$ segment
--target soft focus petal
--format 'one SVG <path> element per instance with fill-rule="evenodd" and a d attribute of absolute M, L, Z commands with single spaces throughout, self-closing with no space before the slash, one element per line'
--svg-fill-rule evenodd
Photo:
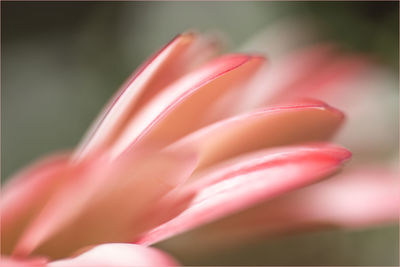
<path fill-rule="evenodd" d="M 197 171 L 208 166 L 243 153 L 254 151 L 259 149 L 305 142 L 326 140 L 332 136 L 341 124 L 344 116 L 341 112 L 320 102 L 315 101 L 314 103 L 292 105 L 267 108 L 221 121 L 199 130 L 185 137 L 168 148 L 174 150 L 189 148 L 197 150 L 200 156 Z"/>
<path fill-rule="evenodd" d="M 178 264 L 172 257 L 157 249 L 133 244 L 127 244 L 115 243 L 113 244 L 107 244 L 96 246 L 76 257 L 52 262 L 47 266 L 54 267 L 118 267 L 151 266 L 177 266 Z"/>
<path fill-rule="evenodd" d="M 237 54 L 221 56 L 210 62 L 201 68 L 190 73 L 167 88 L 153 99 L 131 120 L 121 136 L 112 148 L 112 153 L 116 156 L 130 148 L 131 149 L 141 146 L 148 145 L 155 147 L 162 147 L 193 131 L 203 126 L 223 118 L 227 116 L 232 106 L 232 102 L 233 98 L 238 99 L 240 90 L 243 83 L 250 79 L 255 72 L 265 60 L 260 57 Z"/>
<path fill-rule="evenodd" d="M 2 254 L 10 254 L 17 241 L 22 231 L 42 209 L 48 200 L 66 180 L 66 174 L 68 170 L 69 155 L 53 155 L 40 161 L 16 174 L 15 176 L 10 178 L 9 182 L 5 185 L 2 191 L 1 206 L 1 250 Z"/>
<path fill-rule="evenodd" d="M 153 97 L 169 84 L 210 58 L 217 51 L 217 45 L 213 42 L 192 33 L 186 33 L 178 36 L 158 52 L 134 73 L 116 94 L 93 125 L 77 151 L 76 157 L 81 158 L 89 153 L 93 153 L 102 149 L 110 145 L 123 129 L 127 121 L 144 105 Z"/>
<path fill-rule="evenodd" d="M 279 21 L 273 24 L 244 46 L 244 51 L 257 51 L 269 56 L 271 63 L 267 70 L 263 69 L 249 85 L 251 92 L 244 97 L 240 109 L 244 110 L 254 106 L 261 106 L 267 103 L 273 103 L 300 96 L 306 96 L 320 99 L 344 111 L 348 116 L 348 122 L 339 135 L 338 142 L 345 145 L 354 153 L 355 161 L 367 160 L 388 159 L 398 152 L 399 128 L 399 119 L 398 114 L 399 106 L 398 75 L 375 60 L 369 55 L 360 55 L 347 53 L 340 50 L 338 46 L 329 44 L 315 45 L 317 40 L 312 41 L 313 24 L 301 19 Z"/>
<path fill-rule="evenodd" d="M 300 231 L 325 229 L 335 227 L 358 228 L 369 227 L 378 224 L 392 223 L 398 220 L 399 199 L 398 190 L 400 184 L 398 170 L 391 170 L 382 166 L 366 167 L 362 166 L 342 173 L 332 178 L 266 202 L 203 227 L 191 234 L 197 241 L 198 249 L 203 250 L 210 249 L 210 246 L 215 248 L 241 244 L 263 238 Z"/>
<path fill-rule="evenodd" d="M 389 160 L 398 155 L 399 129 L 399 101 L 398 78 L 392 73 L 387 70 L 379 68 L 371 68 L 361 77 L 350 82 L 339 84 L 332 88 L 328 88 L 315 92 L 314 96 L 327 101 L 344 111 L 348 116 L 348 122 L 338 135 L 336 139 L 339 143 L 346 145 L 353 152 L 358 163 L 368 160 L 377 162 L 378 161 Z"/>
<path fill-rule="evenodd" d="M 151 244 L 205 223 L 210 222 L 224 216 L 244 209 L 277 196 L 283 193 L 316 181 L 335 172 L 350 155 L 348 151 L 342 148 L 330 145 L 322 144 L 299 147 L 291 147 L 259 152 L 234 160 L 204 174 L 195 183 L 188 185 L 183 194 L 196 192 L 196 196 L 187 209 L 175 218 L 146 234 L 135 242 L 142 244 Z"/>
<path fill-rule="evenodd" d="M 37 254 L 46 255 L 52 258 L 59 258 L 67 256 L 81 247 L 106 242 L 127 242 L 134 236 L 152 226 L 141 219 L 157 202 L 178 185 L 183 183 L 192 172 L 196 164 L 196 159 L 194 155 L 189 153 L 179 153 L 147 154 L 142 151 L 123 156 L 117 161 L 111 161 L 106 157 L 95 159 L 83 166 L 77 167 L 69 182 L 49 203 L 46 208 L 25 232 L 15 251 L 15 255 L 27 255 L 33 251 Z"/>
<path fill-rule="evenodd" d="M 280 102 L 299 97 L 315 97 L 320 92 L 327 91 L 326 94 L 333 88 L 342 94 L 345 92 L 340 90 L 340 85 L 350 82 L 361 77 L 362 71 L 365 71 L 369 64 L 366 58 L 360 56 L 348 55 L 341 55 L 337 54 L 330 58 L 329 61 L 321 63 L 313 68 L 305 71 L 301 67 L 299 77 L 295 80 L 290 81 L 286 86 L 280 87 L 274 85 L 276 92 L 272 99 L 268 99 L 266 103 Z M 287 67 L 284 65 L 279 68 L 283 76 L 284 74 L 290 77 L 294 76 L 287 73 L 286 71 Z M 302 61 L 309 65 L 309 60 L 305 59 Z M 290 65 L 295 63 L 290 61 L 285 63 Z"/>
<path fill-rule="evenodd" d="M 333 45 L 327 44 L 324 45 L 320 44 L 298 50 L 276 59 L 272 65 L 267 68 L 262 69 L 249 84 L 248 94 L 245 95 L 241 104 L 238 110 L 245 110 L 254 107 L 282 103 L 301 97 L 319 98 L 321 91 L 326 95 L 331 90 L 337 94 L 346 94 L 344 88 L 339 88 L 344 84 L 348 83 L 360 78 L 370 64 L 365 56 L 347 55 L 338 51 Z M 325 97 L 321 99 L 331 104 L 329 98 Z"/>
<path fill-rule="evenodd" d="M 277 95 L 287 91 L 290 87 L 295 90 L 290 94 L 297 92 L 296 87 L 304 83 L 307 79 L 316 77 L 315 73 L 319 71 L 324 66 L 328 65 L 330 61 L 334 59 L 337 54 L 333 45 L 325 44 L 327 45 L 317 45 L 287 54 L 274 59 L 273 64 L 263 67 L 254 77 L 248 85 L 247 95 L 245 94 L 238 108 L 238 111 L 246 110 L 256 107 L 265 106 L 266 103 L 271 104 Z"/>
<path fill-rule="evenodd" d="M 47 260 L 43 258 L 22 259 L 17 259 L 0 256 L 0 266 L 5 267 L 45 267 L 47 262 Z"/>

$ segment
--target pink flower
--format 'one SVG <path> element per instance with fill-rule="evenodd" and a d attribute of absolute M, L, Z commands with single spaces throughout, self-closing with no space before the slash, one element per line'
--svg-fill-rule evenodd
<path fill-rule="evenodd" d="M 56 266 L 114 266 L 173 265 L 177 263 L 162 252 L 147 246 L 205 224 L 210 230 L 223 228 L 232 238 L 253 236 L 258 233 L 277 233 L 321 222 L 357 227 L 391 220 L 394 216 L 393 187 L 394 179 L 377 181 L 370 171 L 365 177 L 358 171 L 343 172 L 347 179 L 340 177 L 287 194 L 337 173 L 350 157 L 350 152 L 344 148 L 326 142 L 342 124 L 344 117 L 340 111 L 320 101 L 302 98 L 315 89 L 340 84 L 345 78 L 354 77 L 353 66 L 366 66 L 362 61 L 345 58 L 335 67 L 313 76 L 320 49 L 314 48 L 307 52 L 305 61 L 292 59 L 277 61 L 278 65 L 269 69 L 270 63 L 261 55 L 233 54 L 217 56 L 219 46 L 210 38 L 189 33 L 179 35 L 141 67 L 125 84 L 103 112 L 79 147 L 73 152 L 51 156 L 18 173 L 4 189 L 2 200 L 2 246 L 3 262 L 11 266 L 30 264 Z M 376 196 L 373 209 L 367 209 L 362 202 Z M 264 76 L 273 70 L 275 80 Z M 263 89 L 268 88 L 269 96 L 262 95 Z M 322 89 L 322 99 L 328 91 Z M 376 169 L 380 176 L 384 171 Z"/>

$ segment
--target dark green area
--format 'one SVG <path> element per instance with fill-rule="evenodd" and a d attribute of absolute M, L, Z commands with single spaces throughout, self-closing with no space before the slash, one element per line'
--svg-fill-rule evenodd
<path fill-rule="evenodd" d="M 276 238 L 271 238 L 266 240 L 240 246 L 235 248 L 220 248 L 215 251 L 209 251 L 193 256 L 192 254 L 188 255 L 183 251 L 171 247 L 163 243 L 158 244 L 157 246 L 167 252 L 179 259 L 183 265 L 187 266 L 194 265 L 205 266 L 209 265 L 226 266 L 262 266 L 266 265 L 279 266 L 390 266 L 398 266 L 398 254 L 399 246 L 398 242 L 399 230 L 398 225 L 354 231 L 336 230 L 316 232 Z M 191 245 L 196 247 L 196 243 Z M 174 239 L 181 238 L 179 236 Z"/>

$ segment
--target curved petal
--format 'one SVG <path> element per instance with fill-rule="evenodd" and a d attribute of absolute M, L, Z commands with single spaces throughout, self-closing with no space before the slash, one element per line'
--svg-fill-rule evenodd
<path fill-rule="evenodd" d="M 202 176 L 195 183 L 188 185 L 183 194 L 195 192 L 196 196 L 187 209 L 175 218 L 149 232 L 135 242 L 141 244 L 151 244 L 200 225 L 244 209 L 277 196 L 286 192 L 316 181 L 338 170 L 344 161 L 350 157 L 350 152 L 340 147 L 323 144 L 298 147 L 292 147 L 260 152 L 236 159 L 204 174 L 198 174 Z"/>
<path fill-rule="evenodd" d="M 340 125 L 344 117 L 341 112 L 321 102 L 314 101 L 314 103 L 300 104 L 288 106 L 281 106 L 268 108 L 220 121 L 207 127 L 201 129 L 185 137 L 166 149 L 174 150 L 187 149 L 194 149 L 198 151 L 199 155 L 199 164 L 196 170 L 200 170 L 206 167 L 226 159 L 248 152 L 269 147 L 287 145 L 305 142 L 326 140 L 332 136 Z"/>
<path fill-rule="evenodd" d="M 65 174 L 68 169 L 69 159 L 69 155 L 65 154 L 53 155 L 39 161 L 26 169 L 22 170 L 9 180 L 2 190 L 1 203 L 1 248 L 2 254 L 10 254 L 17 241 L 22 231 L 44 207 L 48 200 L 60 187 L 65 181 Z"/>
<path fill-rule="evenodd" d="M 327 180 L 279 197 L 205 226 L 190 234 L 197 240 L 197 245 L 210 250 L 210 246 L 223 247 L 263 238 L 270 236 L 280 235 L 297 231 L 306 231 L 323 229 L 335 227 L 358 228 L 368 227 L 378 224 L 397 222 L 398 218 L 399 199 L 398 190 L 400 183 L 398 170 L 394 171 L 382 166 L 358 166 Z"/>
<path fill-rule="evenodd" d="M 71 178 L 61 191 L 51 199 L 43 211 L 22 235 L 14 252 L 15 255 L 24 256 L 33 253 L 37 255 L 46 255 L 54 259 L 64 257 L 81 247 L 108 242 L 128 242 L 132 237 L 150 228 L 149 223 L 141 219 L 161 199 L 178 185 L 183 183 L 191 174 L 196 164 L 196 157 L 189 153 L 168 153 L 156 154 L 137 151 L 111 162 L 108 157 L 97 158 L 84 165 L 77 165 L 71 174 Z"/>
<path fill-rule="evenodd" d="M 137 70 L 120 89 L 102 112 L 89 131 L 74 155 L 79 159 L 90 153 L 93 153 L 110 145 L 121 132 L 129 119 L 144 105 L 170 83 L 187 73 L 187 72 L 200 65 L 214 55 L 217 50 L 217 46 L 215 42 L 211 40 L 207 40 L 193 33 L 185 33 L 178 36 L 169 43 L 152 57 Z"/>
<path fill-rule="evenodd" d="M 110 244 L 105 244 L 96 246 L 78 256 L 68 259 L 51 262 L 48 266 L 53 267 L 120 267 L 127 266 L 125 267 L 144 266 L 178 266 L 178 264 L 172 257 L 157 249 L 133 244 L 112 243 Z"/>
<path fill-rule="evenodd" d="M 123 133 L 112 147 L 112 152 L 115 157 L 124 151 L 144 145 L 149 145 L 155 147 L 163 147 L 198 128 L 223 118 L 228 115 L 230 107 L 232 109 L 232 99 L 239 97 L 241 85 L 251 77 L 264 61 L 262 57 L 237 54 L 222 56 L 210 62 L 201 68 L 195 71 L 190 73 L 167 88 L 153 99 L 134 117 L 130 121 Z"/>

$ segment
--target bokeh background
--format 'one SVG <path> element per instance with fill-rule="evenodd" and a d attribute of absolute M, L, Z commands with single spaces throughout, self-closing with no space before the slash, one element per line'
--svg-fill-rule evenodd
<path fill-rule="evenodd" d="M 396 75 L 398 74 L 399 20 L 399 2 L 176 2 L 1 2 L 1 7 L 1 178 L 3 183 L 9 175 L 38 157 L 53 151 L 70 149 L 74 147 L 98 112 L 128 75 L 147 57 L 178 33 L 190 29 L 220 31 L 226 36 L 231 47 L 235 48 L 259 31 L 279 20 L 294 17 L 304 17 L 313 21 L 313 25 L 321 34 L 321 38 L 341 43 L 346 49 L 369 53 Z M 237 248 L 210 252 L 205 256 L 188 255 L 167 246 L 159 245 L 186 265 L 389 265 L 398 266 L 399 236 L 397 224 L 358 231 L 336 230 L 271 239 Z M 398 90 L 398 85 L 391 90 Z"/>

